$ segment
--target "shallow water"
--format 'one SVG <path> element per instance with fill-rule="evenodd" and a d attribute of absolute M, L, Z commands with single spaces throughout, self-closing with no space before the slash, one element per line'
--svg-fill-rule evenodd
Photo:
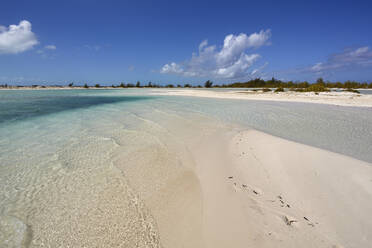
<path fill-rule="evenodd" d="M 26 90 L 0 91 L 0 247 L 53 247 L 57 245 L 68 246 L 114 246 L 161 247 L 156 221 L 144 203 L 168 178 L 174 178 L 187 169 L 182 163 L 182 149 L 174 149 L 178 139 L 169 133 L 169 123 L 176 119 L 185 125 L 194 125 L 206 132 L 214 127 L 197 125 L 198 120 L 214 119 L 221 123 L 238 125 L 242 128 L 254 128 L 281 137 L 351 156 L 372 163 L 372 109 L 315 104 L 236 100 L 166 96 L 150 96 L 150 90 L 125 89 L 121 90 Z M 151 183 L 151 187 L 138 186 L 131 176 L 139 174 L 145 179 L 150 174 L 157 174 L 165 180 Z"/>

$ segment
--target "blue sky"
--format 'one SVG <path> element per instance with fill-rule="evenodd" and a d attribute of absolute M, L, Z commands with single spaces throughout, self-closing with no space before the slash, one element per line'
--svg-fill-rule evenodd
<path fill-rule="evenodd" d="M 347 80 L 372 81 L 372 1 L 256 1 L 81 1 L 32 1 L 2 0 L 0 6 L 0 82 L 21 83 L 25 84 L 38 83 L 49 83 L 83 82 L 107 84 L 122 82 L 149 81 L 157 83 L 199 83 L 211 78 L 214 82 L 231 82 L 242 81 L 256 77 L 269 78 L 274 77 L 285 80 L 306 80 L 313 81 L 320 76 L 328 80 Z"/>

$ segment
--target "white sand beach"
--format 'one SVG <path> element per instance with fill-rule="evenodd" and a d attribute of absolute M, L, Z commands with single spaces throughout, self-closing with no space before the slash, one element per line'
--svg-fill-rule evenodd
<path fill-rule="evenodd" d="M 198 173 L 203 193 L 203 216 L 206 247 L 368 247 L 372 237 L 372 223 L 367 216 L 372 208 L 372 169 L 370 164 L 333 153 L 278 138 L 254 130 L 242 131 L 230 138 L 228 134 L 217 133 L 201 146 L 197 155 Z"/>
<path fill-rule="evenodd" d="M 318 93 L 312 92 L 294 92 L 290 91 L 284 92 L 266 92 L 249 90 L 243 89 L 239 90 L 233 89 L 222 91 L 217 90 L 193 89 L 161 89 L 152 91 L 154 95 L 164 95 L 187 96 L 204 97 L 211 98 L 234 99 L 259 100 L 274 101 L 295 102 L 316 103 L 329 104 L 343 106 L 372 107 L 372 94 L 361 94 L 349 92 L 322 92 Z"/>
<path fill-rule="evenodd" d="M 342 155 L 275 137 L 255 130 L 247 130 L 234 126 L 228 126 L 203 118 L 166 118 L 162 119 L 153 118 L 161 128 L 168 131 L 161 138 L 180 160 L 178 167 L 164 167 L 164 164 L 153 163 L 150 172 L 148 166 L 140 172 L 135 167 L 130 174 L 130 183 L 139 191 L 157 222 L 161 242 L 164 247 L 315 247 L 367 247 L 372 241 L 372 222 L 367 218 L 372 207 L 372 169 L 371 164 Z M 139 160 L 146 152 L 136 156 Z M 161 183 L 164 187 L 153 187 Z M 148 159 L 148 164 L 155 160 Z M 137 166 L 139 161 L 133 161 Z M 128 165 L 128 161 L 122 163 Z"/>
<path fill-rule="evenodd" d="M 274 137 L 254 130 L 238 131 L 231 129 L 222 128 L 201 137 L 200 141 L 193 140 L 188 147 L 195 162 L 195 174 L 199 180 L 189 180 L 189 182 L 200 183 L 201 200 L 202 233 L 195 237 L 201 237 L 201 247 L 366 247 L 370 244 L 372 236 L 372 222 L 367 217 L 372 207 L 371 195 L 372 169 L 370 164 L 341 155 Z M 198 247 L 195 243 L 183 242 L 175 242 L 171 247 Z M 188 213 L 196 211 L 181 204 L 183 210 L 179 217 L 181 219 Z M 184 190 L 179 196 L 187 203 L 190 190 Z M 199 230 L 198 222 L 194 222 L 192 230 Z M 165 235 L 175 227 L 171 224 Z M 192 188 L 192 184 L 184 189 Z M 192 240 L 198 240 L 193 236 Z"/>

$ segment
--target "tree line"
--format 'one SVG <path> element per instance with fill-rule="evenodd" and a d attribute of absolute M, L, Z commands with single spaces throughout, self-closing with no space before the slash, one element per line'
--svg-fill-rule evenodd
<path fill-rule="evenodd" d="M 316 88 L 320 89 L 333 88 L 354 89 L 359 88 L 363 89 L 372 88 L 372 83 L 363 82 L 363 83 L 355 81 L 335 82 L 325 81 L 321 78 L 317 79 L 315 83 L 310 83 L 306 81 L 299 82 L 289 81 L 284 81 L 273 78 L 266 80 L 260 78 L 256 78 L 245 82 L 237 82 L 229 84 L 215 84 L 210 80 L 208 80 L 203 84 L 194 85 L 186 83 L 187 84 L 168 84 L 164 85 L 156 84 L 150 82 L 146 84 L 142 84 L 138 81 L 136 84 L 130 83 L 121 83 L 117 85 L 113 85 L 110 87 L 117 88 L 180 88 L 245 88 L 281 88 L 298 89 L 299 92 L 302 89 L 312 89 Z M 98 83 L 93 87 L 101 87 Z M 89 87 L 86 83 L 83 87 Z"/>
<path fill-rule="evenodd" d="M 353 89 L 360 88 L 365 89 L 369 88 L 372 89 L 372 83 L 352 81 L 339 82 L 335 82 L 325 81 L 321 78 L 317 79 L 315 83 L 310 83 L 306 81 L 299 82 L 289 81 L 284 81 L 273 78 L 266 80 L 260 78 L 256 78 L 245 82 L 238 82 L 227 84 L 214 84 L 211 80 L 207 80 L 204 84 L 193 85 L 188 83 L 184 84 L 170 84 L 162 85 L 149 82 L 146 84 L 142 84 L 139 80 L 135 83 L 126 83 L 122 82 L 118 84 L 114 84 L 110 86 L 103 86 L 99 84 L 89 85 L 86 83 L 82 86 L 85 88 L 102 88 L 106 87 L 119 88 L 204 88 L 263 88 L 287 88 L 292 89 L 298 91 L 305 91 L 313 89 L 317 89 L 320 91 L 326 90 L 329 88 L 334 88 Z M 67 87 L 81 87 L 73 83 L 69 83 Z M 15 87 L 13 86 L 9 86 L 6 84 L 2 84 L 4 85 L 0 85 L 1 88 Z M 36 87 L 39 85 L 32 85 L 32 87 Z M 24 87 L 22 86 L 16 86 L 19 87 Z"/>
<path fill-rule="evenodd" d="M 354 81 L 339 82 L 335 82 L 325 81 L 321 78 L 317 79 L 315 83 L 310 83 L 306 81 L 299 82 L 287 81 L 283 81 L 273 78 L 269 80 L 264 80 L 260 78 L 256 78 L 245 82 L 240 82 L 229 84 L 224 84 L 219 87 L 240 88 L 294 88 L 303 89 L 308 88 L 312 86 L 316 86 L 328 88 L 342 88 L 347 89 L 364 88 L 364 89 L 368 88 L 372 88 L 372 82 L 368 84 L 368 83 L 364 82 L 362 83 Z"/>

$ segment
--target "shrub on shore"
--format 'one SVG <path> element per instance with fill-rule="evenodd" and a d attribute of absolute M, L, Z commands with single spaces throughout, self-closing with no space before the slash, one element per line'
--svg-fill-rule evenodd
<path fill-rule="evenodd" d="M 284 89 L 281 87 L 277 87 L 279 88 L 276 88 L 274 92 L 276 93 L 280 92 L 284 92 Z"/>
<path fill-rule="evenodd" d="M 204 86 L 207 88 L 208 88 L 212 87 L 213 83 L 213 82 L 209 80 L 205 82 Z"/>
<path fill-rule="evenodd" d="M 304 90 L 304 92 L 329 92 L 329 89 L 324 86 L 320 84 L 314 84 L 312 85 L 311 85 L 308 87 L 302 90 Z"/>
<path fill-rule="evenodd" d="M 357 90 L 355 89 L 349 88 L 344 90 L 345 91 L 355 93 L 359 93 L 357 94 L 361 93 Z"/>
<path fill-rule="evenodd" d="M 372 82 L 370 83 L 364 82 L 362 83 L 354 81 L 347 81 L 343 83 L 341 82 L 334 82 L 326 81 L 319 77 L 314 84 L 310 84 L 309 82 L 305 81 L 302 82 L 284 81 L 274 78 L 268 80 L 264 80 L 260 78 L 256 78 L 245 82 L 239 82 L 228 84 L 224 84 L 221 86 L 216 85 L 212 87 L 244 88 L 277 88 L 300 89 L 305 89 L 315 84 L 316 85 L 324 86 L 326 88 L 342 88 L 346 89 L 350 88 L 354 89 L 359 88 L 372 88 Z"/>

